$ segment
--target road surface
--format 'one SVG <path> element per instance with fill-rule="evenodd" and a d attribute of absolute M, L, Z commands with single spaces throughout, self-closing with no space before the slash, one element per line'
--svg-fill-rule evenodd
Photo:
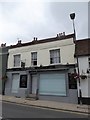
<path fill-rule="evenodd" d="M 67 112 L 58 110 L 54 110 L 42 108 L 39 108 L 26 105 L 19 105 L 14 103 L 4 102 L 2 104 L 2 117 L 5 118 L 10 118 L 8 119 L 13 118 L 87 118 L 88 116 L 88 115 L 77 113 Z"/>

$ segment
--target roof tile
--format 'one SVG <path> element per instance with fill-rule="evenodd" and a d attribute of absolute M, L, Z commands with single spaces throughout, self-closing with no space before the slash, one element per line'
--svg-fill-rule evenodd
<path fill-rule="evenodd" d="M 90 38 L 86 38 L 88 39 L 84 39 L 78 40 L 76 41 L 75 54 L 76 55 L 81 56 L 90 55 Z"/>

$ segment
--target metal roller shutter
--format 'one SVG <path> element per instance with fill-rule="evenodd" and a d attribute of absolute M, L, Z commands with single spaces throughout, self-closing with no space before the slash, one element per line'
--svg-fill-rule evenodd
<path fill-rule="evenodd" d="M 55 74 L 40 74 L 40 78 L 39 89 L 39 94 L 44 95 L 53 95 L 66 96 L 66 85 L 65 78 L 65 74 L 57 74 L 53 73 Z"/>

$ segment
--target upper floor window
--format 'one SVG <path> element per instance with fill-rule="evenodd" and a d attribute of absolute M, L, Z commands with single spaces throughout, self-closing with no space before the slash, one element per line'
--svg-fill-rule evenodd
<path fill-rule="evenodd" d="M 37 52 L 32 52 L 31 55 L 31 65 L 37 65 Z"/>
<path fill-rule="evenodd" d="M 14 55 L 14 67 L 20 67 L 20 63 L 21 57 L 20 59 L 20 54 L 16 55 Z"/>
<path fill-rule="evenodd" d="M 54 50 L 50 50 L 50 64 L 59 63 L 60 63 L 60 49 L 56 49 Z"/>
<path fill-rule="evenodd" d="M 88 58 L 89 68 L 90 70 L 90 55 Z"/>

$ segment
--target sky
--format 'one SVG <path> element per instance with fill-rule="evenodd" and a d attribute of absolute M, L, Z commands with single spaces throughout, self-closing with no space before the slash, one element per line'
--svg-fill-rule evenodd
<path fill-rule="evenodd" d="M 81 39 L 88 38 L 88 2 L 87 0 L 77 1 L 72 2 L 67 0 L 66 2 L 66 0 L 62 2 L 61 0 L 0 0 L 0 45 L 1 43 L 5 43 L 8 45 L 16 44 L 19 38 L 20 39 L 21 39 L 23 43 L 32 41 L 34 37 L 37 37 L 38 39 L 42 39 L 46 38 L 55 37 L 58 33 L 65 32 L 65 34 L 69 34 L 73 33 L 73 26 L 72 21 L 70 18 L 70 13 L 75 13 L 75 21 L 76 37 L 77 39 Z"/>

